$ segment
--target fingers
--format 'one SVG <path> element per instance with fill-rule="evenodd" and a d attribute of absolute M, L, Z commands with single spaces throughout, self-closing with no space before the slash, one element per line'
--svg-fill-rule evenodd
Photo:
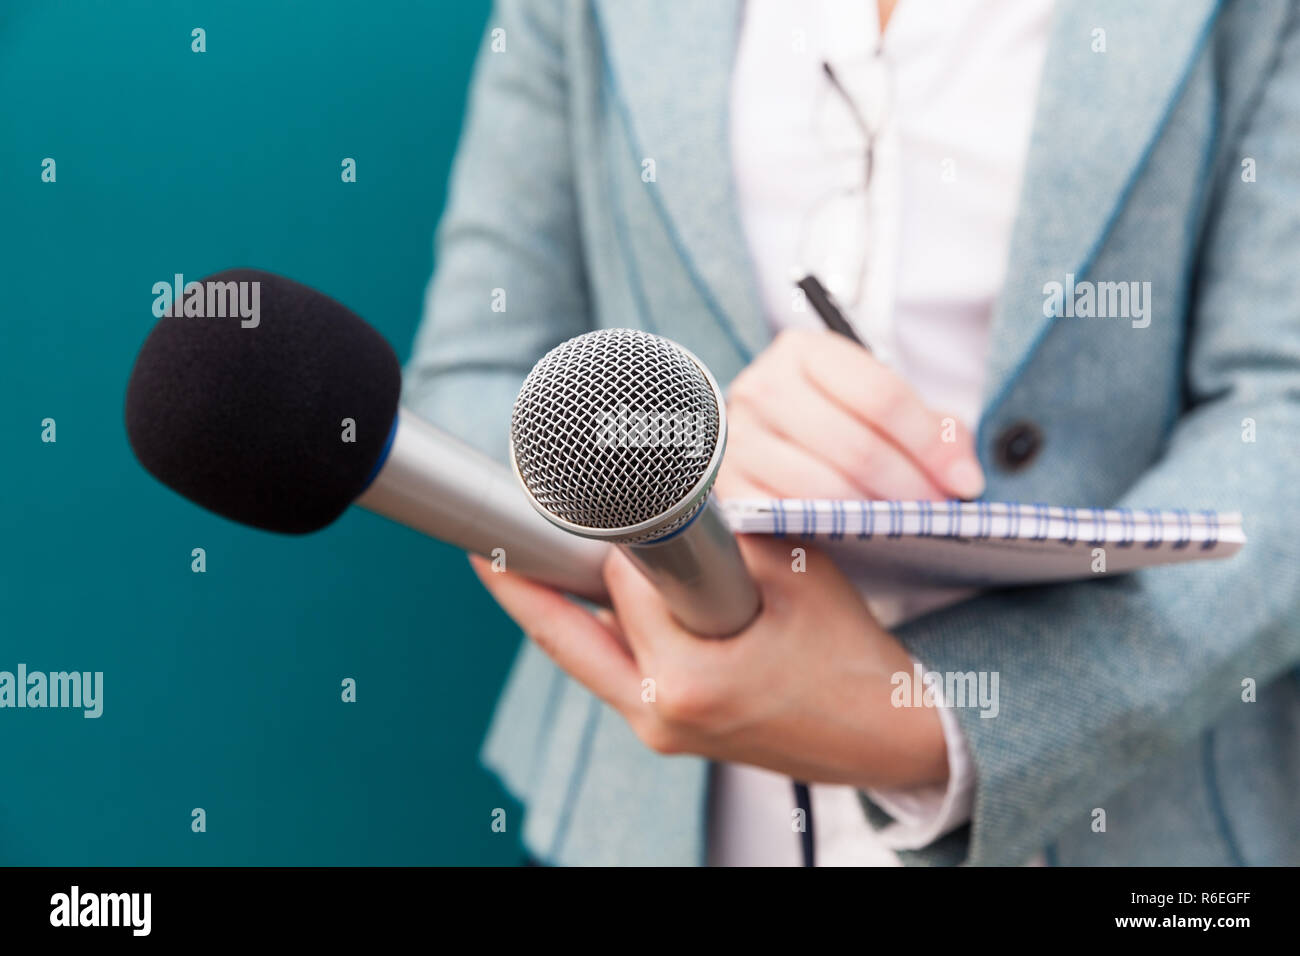
<path fill-rule="evenodd" d="M 743 397 L 732 404 L 729 426 L 741 437 L 742 456 L 751 458 L 757 453 L 746 440 L 756 432 L 774 432 L 803 453 L 784 463 L 786 469 L 804 474 L 809 481 L 809 490 L 800 494 L 811 497 L 852 497 L 936 500 L 949 496 L 909 457 L 880 433 L 818 391 L 799 381 L 786 396 L 779 384 L 768 399 L 752 407 Z M 821 459 L 822 465 L 814 469 L 810 463 Z"/>
<path fill-rule="evenodd" d="M 983 492 L 984 479 L 974 455 L 972 437 L 960 422 L 929 409 L 902 379 L 860 347 L 831 332 L 785 332 L 772 347 L 770 361 L 787 367 L 793 364 L 802 380 L 850 415 L 869 426 L 906 454 L 943 493 L 959 497 L 974 497 Z M 772 380 L 782 380 L 777 373 Z"/>
<path fill-rule="evenodd" d="M 747 440 L 743 439 L 737 442 L 729 441 L 713 490 L 719 498 L 778 498 L 783 496 L 780 491 L 770 479 L 766 469 L 757 470 L 757 462 L 750 457 L 742 455 L 741 451 Z M 746 467 L 742 470 L 735 462 L 740 457 L 747 457 Z"/>
<path fill-rule="evenodd" d="M 601 607 L 594 611 L 595 618 L 608 630 L 618 643 L 620 647 L 629 658 L 635 660 L 635 657 L 624 633 L 621 625 L 613 611 L 607 608 Z"/>
<path fill-rule="evenodd" d="M 604 577 L 614 614 L 620 623 L 626 640 L 637 660 L 644 662 L 653 656 L 653 650 L 660 642 L 673 637 L 686 636 L 697 639 L 678 624 L 655 588 L 627 557 L 615 548 L 604 563 Z"/>
<path fill-rule="evenodd" d="M 737 407 L 734 440 L 729 440 L 725 456 L 726 465 L 751 486 L 763 486 L 785 490 L 788 496 L 822 498 L 859 498 L 867 494 L 865 487 L 854 482 L 831 465 L 789 439 L 759 424 L 747 410 Z M 720 496 L 730 493 L 724 487 L 718 489 Z M 765 494 L 760 497 L 783 497 L 783 494 Z"/>
<path fill-rule="evenodd" d="M 852 585 L 829 556 L 806 541 L 795 539 L 743 534 L 736 537 L 744 562 L 754 579 L 766 593 L 786 592 L 810 580 L 815 580 L 823 586 L 833 586 L 856 593 Z M 804 551 L 801 573 L 794 573 L 792 552 L 796 547 Z"/>
<path fill-rule="evenodd" d="M 738 535 L 737 539 L 743 561 L 763 595 L 764 611 L 769 626 L 780 626 L 808 602 L 810 592 L 821 614 L 827 608 L 851 608 L 861 621 L 860 633 L 864 639 L 880 630 L 880 626 L 863 597 L 830 556 L 807 541 L 775 538 L 763 535 Z M 795 549 L 802 551 L 796 566 Z"/>
<path fill-rule="evenodd" d="M 743 473 L 729 465 L 725 458 L 716 481 L 713 490 L 718 497 L 724 499 L 753 498 L 777 498 L 782 497 L 779 491 L 760 478 L 756 478 L 747 472 Z"/>
<path fill-rule="evenodd" d="M 640 679 L 635 663 L 621 643 L 619 637 L 590 613 L 551 589 L 535 583 L 517 574 L 493 572 L 488 561 L 471 554 L 470 563 L 485 587 L 502 608 L 555 663 L 607 703 L 626 715 L 637 704 Z"/>

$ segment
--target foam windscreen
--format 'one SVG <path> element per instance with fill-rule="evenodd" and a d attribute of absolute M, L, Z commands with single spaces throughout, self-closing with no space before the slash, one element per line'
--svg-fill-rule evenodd
<path fill-rule="evenodd" d="M 126 390 L 126 426 L 131 447 L 145 468 L 164 484 L 203 507 L 238 522 L 284 533 L 313 532 L 335 520 L 364 490 L 383 457 L 398 408 L 402 372 L 395 353 L 379 333 L 343 305 L 295 281 L 257 270 L 234 268 L 202 279 L 203 304 L 176 303 L 157 323 L 141 348 Z M 245 306 L 258 305 L 256 318 L 244 318 L 228 303 L 243 291 Z"/>

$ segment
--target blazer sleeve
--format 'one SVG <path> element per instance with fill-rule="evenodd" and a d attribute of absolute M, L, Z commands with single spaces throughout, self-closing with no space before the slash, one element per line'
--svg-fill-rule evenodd
<path fill-rule="evenodd" d="M 908 863 L 1024 864 L 1065 828 L 1088 826 L 1091 810 L 1140 776 L 1151 761 L 1190 744 L 1242 700 L 1243 680 L 1251 678 L 1262 688 L 1300 663 L 1300 453 L 1300 271 L 1290 259 L 1300 242 L 1300 42 L 1294 27 L 1280 42 L 1277 58 L 1248 121 L 1229 142 L 1209 210 L 1188 323 L 1184 408 L 1161 459 L 1128 491 L 1121 507 L 1176 503 L 1243 512 L 1249 544 L 1232 559 L 1160 568 L 1117 578 L 991 593 L 910 623 L 897 631 L 902 643 L 928 668 L 939 672 L 999 671 L 1000 714 L 984 720 L 974 708 L 956 712 L 976 766 L 976 790 L 971 824 L 912 856 Z M 1242 182 L 1241 157 L 1256 159 L 1257 181 Z M 1242 440 L 1250 419 L 1254 422 L 1255 442 Z"/>
<path fill-rule="evenodd" d="M 426 294 L 424 314 L 404 376 L 403 404 L 433 423 L 502 461 L 507 457 L 509 412 L 519 385 L 537 359 L 552 346 L 591 327 L 573 184 L 562 23 L 568 5 L 500 0 L 493 9 L 475 68 L 464 131 L 453 167 L 447 207 L 436 236 L 435 271 Z"/>

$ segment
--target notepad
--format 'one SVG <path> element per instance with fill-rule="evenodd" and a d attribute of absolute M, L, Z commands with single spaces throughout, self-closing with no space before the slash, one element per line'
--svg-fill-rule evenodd
<path fill-rule="evenodd" d="M 812 541 L 831 554 L 847 575 L 876 584 L 883 591 L 896 587 L 920 586 L 945 588 L 990 587 L 1092 578 L 1167 564 L 1232 557 L 1246 543 L 1240 513 L 1201 510 L 1109 509 L 992 502 L 759 499 L 732 499 L 718 502 L 733 532 L 770 535 Z"/>

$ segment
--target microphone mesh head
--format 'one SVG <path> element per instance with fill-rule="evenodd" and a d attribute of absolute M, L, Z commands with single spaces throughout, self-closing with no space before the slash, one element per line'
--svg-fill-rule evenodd
<path fill-rule="evenodd" d="M 574 337 L 548 352 L 529 373 L 514 404 L 511 429 L 515 464 L 525 487 L 540 508 L 555 518 L 592 530 L 628 528 L 667 514 L 691 496 L 710 468 L 721 430 L 721 413 L 713 383 L 689 353 L 667 339 L 636 330 L 604 329 Z M 705 500 L 701 493 L 695 506 L 628 542 L 662 537 L 689 521 Z"/>

